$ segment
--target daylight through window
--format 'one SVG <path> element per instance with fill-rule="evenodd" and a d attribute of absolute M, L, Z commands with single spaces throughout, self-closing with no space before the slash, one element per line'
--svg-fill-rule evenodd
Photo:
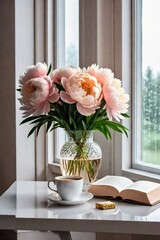
<path fill-rule="evenodd" d="M 144 0 L 140 1 L 137 1 L 137 5 L 135 9 L 136 23 L 135 33 L 136 35 L 135 41 L 136 41 L 137 60 L 135 66 L 137 72 L 135 81 L 136 81 L 135 85 L 136 101 L 136 111 L 137 115 L 136 126 L 136 135 L 135 140 L 136 144 L 137 154 L 135 157 L 135 165 L 143 169 L 155 172 L 159 171 L 160 167 L 160 43 L 160 24 L 159 26 L 160 18 L 160 0 Z"/>

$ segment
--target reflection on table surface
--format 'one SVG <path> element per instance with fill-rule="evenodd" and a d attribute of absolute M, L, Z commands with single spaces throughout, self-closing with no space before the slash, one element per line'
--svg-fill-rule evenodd
<path fill-rule="evenodd" d="M 67 206 L 59 205 L 47 199 L 47 195 L 52 192 L 47 188 L 47 182 L 34 182 L 28 181 L 24 182 L 19 181 L 14 184 L 11 187 L 0 199 L 0 215 L 4 214 L 8 215 L 12 208 L 12 214 L 14 214 L 13 210 L 15 207 L 15 214 L 17 218 L 36 218 L 73 219 L 108 220 L 135 221 L 139 221 L 144 222 L 148 221 L 152 222 L 153 221 L 157 222 L 160 221 L 160 204 L 153 206 L 147 206 L 130 203 L 125 202 L 115 201 L 116 205 L 115 209 L 104 210 L 96 209 L 94 204 L 98 201 L 103 201 L 107 199 L 101 198 L 94 198 L 83 204 L 71 206 Z M 4 204 L 6 201 L 6 210 Z M 3 204 L 3 209 L 2 206 L 2 202 Z"/>

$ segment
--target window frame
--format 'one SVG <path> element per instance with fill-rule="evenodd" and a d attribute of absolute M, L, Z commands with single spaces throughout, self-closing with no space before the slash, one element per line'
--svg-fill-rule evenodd
<path fill-rule="evenodd" d="M 135 57 L 133 54 L 133 50 L 135 47 L 135 41 L 132 41 L 133 32 L 131 31 L 133 23 L 132 14 L 132 0 L 106 1 L 93 1 L 91 6 L 88 1 L 82 0 L 80 2 L 80 49 L 83 49 L 80 53 L 80 67 L 85 66 L 86 67 L 94 62 L 98 63 L 103 66 L 111 68 L 114 72 L 116 77 L 122 79 L 122 83 L 127 93 L 129 93 L 131 99 L 129 113 L 131 118 L 123 120 L 122 123 L 123 124 L 130 129 L 128 139 L 125 135 L 121 135 L 114 132 L 112 140 L 106 144 L 106 140 L 97 132 L 95 136 L 95 141 L 97 141 L 102 148 L 103 153 L 102 165 L 99 177 L 101 177 L 107 174 L 123 175 L 132 179 L 142 179 L 160 181 L 160 176 L 149 172 L 135 169 L 134 165 L 132 164 L 132 160 L 134 153 L 133 135 L 134 129 L 133 119 L 134 113 L 134 98 L 133 91 L 135 87 L 133 81 L 134 77 L 134 72 L 133 61 Z M 50 167 L 51 171 L 60 174 L 59 164 L 58 164 L 50 160 Z M 103 30 L 103 23 L 104 21 L 109 24 L 105 28 L 108 32 L 104 31 L 104 39 L 100 37 Z M 88 28 L 91 27 L 91 23 L 94 28 L 91 41 L 88 33 Z M 89 18 L 88 14 L 93 12 L 94 10 L 94 18 Z M 87 17 L 91 20 L 86 24 L 85 20 Z M 110 14 L 104 14 L 108 10 Z M 94 47 L 94 51 L 89 51 Z M 108 40 L 108 33 L 110 37 Z M 94 46 L 97 46 L 96 50 Z M 108 160 L 106 157 L 108 154 Z"/>
<path fill-rule="evenodd" d="M 106 54 L 108 50 L 112 49 L 109 57 L 107 53 L 108 58 L 103 60 L 100 53 L 105 51 L 102 48 L 102 41 L 104 41 L 103 44 L 106 44 L 107 33 L 104 39 L 98 39 L 98 22 L 99 20 L 97 15 L 99 11 L 104 11 L 98 16 L 103 15 L 103 17 L 100 22 L 104 21 L 106 13 L 103 8 L 104 4 L 106 10 L 111 13 L 107 16 L 109 21 L 107 21 L 107 26 L 110 26 L 111 23 L 114 24 L 113 13 L 109 9 L 110 4 L 113 12 L 114 8 L 114 2 L 106 1 L 103 2 L 95 0 L 92 0 L 92 6 L 89 1 L 81 0 L 79 3 L 79 20 L 80 24 L 79 29 L 80 29 L 79 40 L 79 46 L 80 50 L 79 57 L 79 66 L 82 67 L 87 67 L 87 66 L 97 62 L 98 57 L 99 58 L 99 62 L 106 67 L 106 60 L 109 64 L 112 58 L 112 53 L 114 49 L 112 37 L 105 48 Z M 100 145 L 103 145 L 103 149 L 112 156 L 112 141 L 108 142 L 107 147 L 105 141 L 104 143 L 104 138 L 97 133 L 94 140 L 100 142 Z M 108 157 L 109 164 L 105 164 L 102 160 L 102 175 L 106 175 L 107 172 L 109 172 L 109 169 L 112 169 L 112 157 Z M 60 172 L 58 169 L 58 164 L 54 161 L 49 161 L 49 172 L 54 172 L 60 174 Z M 56 154 L 58 147 L 58 143 L 56 137 L 56 133 L 54 136 L 55 147 L 54 156 L 56 161 Z M 99 27 L 99 32 L 105 30 L 106 26 L 101 26 L 103 27 Z M 113 60 L 109 67 L 113 68 Z M 113 31 L 111 28 L 111 32 L 113 36 Z M 92 28 L 92 36 L 90 32 Z M 99 41 L 100 42 L 98 47 L 97 47 Z M 110 18 L 113 20 L 111 22 Z M 106 154 L 103 155 L 106 156 Z"/>
<path fill-rule="evenodd" d="M 133 116 L 137 116 L 133 122 L 133 147 L 134 151 L 132 151 L 132 164 L 133 168 L 144 171 L 159 174 L 160 172 L 160 167 L 152 165 L 153 164 L 142 163 L 141 160 L 141 148 L 142 150 L 141 143 L 141 114 L 140 116 L 141 110 L 141 104 L 137 104 L 142 102 L 141 97 L 142 87 L 140 83 L 143 77 L 142 74 L 142 24 L 137 25 L 137 22 L 142 21 L 142 0 L 140 1 L 134 0 L 132 3 L 132 9 L 133 7 L 132 14 L 133 23 L 132 34 L 134 43 L 135 43 L 133 47 L 133 83 L 134 81 L 133 88 L 133 96 L 135 95 L 133 103 Z"/>
<path fill-rule="evenodd" d="M 115 174 L 125 176 L 130 178 L 134 180 L 144 179 L 145 180 L 149 180 L 153 181 L 160 182 L 160 178 L 159 174 L 147 171 L 149 169 L 143 168 L 136 169 L 138 167 L 133 164 L 133 158 L 135 158 L 135 141 L 136 141 L 134 136 L 137 131 L 135 127 L 134 118 L 136 115 L 135 108 L 135 104 L 138 104 L 133 100 L 136 98 L 134 94 L 135 93 L 137 74 L 136 64 L 137 58 L 139 62 L 142 55 L 136 56 L 135 53 L 136 43 L 136 39 L 134 33 L 135 25 L 135 21 L 133 11 L 135 11 L 136 0 L 132 1 L 121 0 L 122 7 L 121 16 L 117 22 L 114 23 L 118 26 L 116 27 L 122 28 L 122 36 L 119 35 L 117 39 L 120 43 L 122 47 L 122 52 L 120 58 L 116 57 L 117 61 L 121 62 L 122 66 L 122 79 L 123 85 L 128 93 L 130 94 L 130 113 L 131 118 L 123 120 L 122 123 L 130 129 L 129 136 L 127 140 L 124 136 L 116 136 L 114 140 L 115 142 L 115 156 L 114 158 Z M 128 63 L 128 65 L 125 64 Z"/>
<path fill-rule="evenodd" d="M 56 65 L 53 67 L 57 68 L 60 67 L 65 66 L 65 15 L 65 7 L 66 1 L 64 0 L 55 0 L 55 9 L 53 13 L 55 16 L 55 34 L 54 38 L 55 46 L 56 51 L 55 52 Z M 48 179 L 53 177 L 53 175 L 59 175 L 61 174 L 60 165 L 59 160 L 60 162 L 60 155 L 59 157 L 61 147 L 63 146 L 64 142 L 66 142 L 67 138 L 67 136 L 64 130 L 60 128 L 58 128 L 53 131 L 53 132 L 48 134 L 47 141 L 47 150 L 48 168 L 48 172 L 47 177 Z"/>
<path fill-rule="evenodd" d="M 132 88 L 131 84 L 132 74 L 131 76 L 132 71 L 131 62 L 132 55 L 131 48 L 131 23 L 132 25 L 131 18 L 131 1 L 125 0 L 120 1 L 116 1 L 115 7 L 118 14 L 116 14 L 115 23 L 116 29 L 121 29 L 117 32 L 116 39 L 117 42 L 115 52 L 115 67 L 120 76 L 122 80 L 122 85 L 125 89 L 125 90 L 130 96 L 130 101 L 129 114 L 131 118 L 122 120 L 122 124 L 124 124 L 129 130 L 129 134 L 128 139 L 126 136 L 114 133 L 114 169 L 115 167 L 114 175 L 122 175 L 126 176 L 128 174 L 128 170 L 132 169 L 131 162 L 131 158 L 132 144 L 131 137 L 132 121 L 131 121 L 132 116 L 131 111 L 132 113 L 132 97 L 131 88 Z"/>
<path fill-rule="evenodd" d="M 65 20 L 66 16 L 65 17 L 66 11 L 66 0 L 58 0 L 60 1 L 56 1 L 56 18 L 57 22 L 56 31 L 56 41 L 57 45 L 56 50 L 56 57 L 57 61 L 56 68 L 65 66 L 66 54 L 66 41 L 65 43 L 66 33 L 65 28 L 66 24 Z M 67 140 L 67 136 L 64 130 L 65 129 L 58 128 L 55 130 L 54 137 L 55 144 L 54 151 L 54 162 L 58 164 L 60 160 L 60 151 L 63 145 L 66 141 Z"/>

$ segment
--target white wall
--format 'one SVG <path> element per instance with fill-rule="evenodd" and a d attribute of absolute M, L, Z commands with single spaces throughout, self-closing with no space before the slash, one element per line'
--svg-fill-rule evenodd
<path fill-rule="evenodd" d="M 19 76 L 24 72 L 26 68 L 34 63 L 34 4 L 34 0 L 15 0 L 15 57 L 16 63 L 15 67 L 16 73 L 15 71 L 16 89 L 19 85 Z M 16 160 L 17 180 L 35 180 L 35 142 L 34 135 L 28 138 L 27 137 L 30 128 L 29 124 L 19 125 L 22 120 L 22 113 L 19 109 L 20 105 L 18 101 L 18 97 L 20 97 L 19 92 L 17 92 L 15 102 L 16 100 Z"/>

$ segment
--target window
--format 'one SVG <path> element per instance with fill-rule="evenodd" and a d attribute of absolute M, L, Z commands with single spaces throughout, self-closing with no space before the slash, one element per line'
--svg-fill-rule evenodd
<path fill-rule="evenodd" d="M 135 48 L 134 63 L 135 63 L 134 70 L 135 74 L 133 79 L 135 80 L 133 97 L 133 106 L 134 110 L 131 118 L 135 120 L 133 131 L 134 133 L 133 144 L 134 148 L 133 153 L 133 167 L 139 169 L 156 173 L 160 173 L 160 105 L 159 107 L 160 99 L 160 47 L 159 43 L 160 39 L 160 28 L 159 24 L 160 18 L 159 11 L 160 13 L 160 0 L 142 0 L 140 1 L 134 1 L 134 21 L 135 25 L 134 34 L 134 43 Z"/>
<path fill-rule="evenodd" d="M 159 108 L 158 104 L 159 100 L 159 73 L 158 67 L 159 60 L 157 35 L 159 31 L 157 9 L 159 9 L 159 0 L 110 1 L 88 0 L 72 0 L 40 1 L 36 0 L 34 5 L 33 1 L 20 4 L 17 2 L 16 7 L 17 15 L 16 28 L 16 80 L 24 70 L 26 66 L 33 64 L 38 61 L 44 61 L 49 64 L 52 63 L 53 68 L 69 65 L 80 65 L 81 67 L 96 63 L 103 67 L 111 68 L 114 72 L 116 77 L 122 79 L 125 90 L 130 94 L 130 85 L 129 87 L 131 69 L 130 52 L 131 31 L 132 25 L 135 25 L 134 45 L 136 50 L 135 58 L 135 84 L 133 88 L 137 97 L 131 96 L 131 100 L 134 108 L 129 123 L 133 122 L 135 116 L 136 121 L 133 127 L 131 134 L 135 133 L 133 140 L 134 149 L 133 164 L 129 161 L 127 167 L 141 169 L 158 172 L 159 148 Z M 44 179 L 46 175 L 47 165 L 58 159 L 59 151 L 66 138 L 64 133 L 59 129 L 47 135 L 47 147 L 45 129 L 42 130 L 38 139 L 32 138 L 27 139 L 26 137 L 30 126 L 26 125 L 22 127 L 17 126 L 17 162 L 19 179 L 33 179 L 38 176 L 36 179 Z M 102 169 L 102 175 L 111 174 L 122 174 L 115 169 L 123 169 L 124 158 L 130 159 L 131 152 L 127 145 L 127 152 L 126 149 L 126 144 L 130 145 L 124 136 L 114 136 L 112 140 L 107 142 L 101 136 L 97 134 L 95 139 L 101 147 L 103 152 Z M 130 7 L 131 2 L 135 3 L 134 20 L 131 25 L 130 21 L 131 16 Z M 25 30 L 25 40 L 21 38 L 19 31 Z M 152 66 L 151 57 L 155 57 L 156 67 Z M 21 139 L 23 135 L 25 145 L 21 146 L 22 142 Z M 24 178 L 24 168 L 28 168 L 30 171 L 25 171 L 26 174 Z M 146 38 L 153 47 L 148 47 Z M 25 12 L 27 17 L 23 18 L 21 14 Z M 150 9 L 149 15 L 150 19 L 148 24 L 148 9 Z M 21 157 L 26 150 L 26 153 L 23 159 Z M 23 25 L 19 19 L 25 20 Z M 26 53 L 26 45 L 30 46 Z M 123 34 L 124 27 L 127 31 Z M 21 122 L 18 118 L 17 125 Z M 147 9 L 147 4 L 151 4 Z M 125 121 L 124 126 L 128 126 Z"/>
<path fill-rule="evenodd" d="M 57 67 L 72 66 L 78 66 L 79 64 L 79 0 L 61 0 L 57 1 L 57 54 Z M 66 135 L 63 129 L 59 128 L 55 130 L 55 162 L 59 163 L 59 155 L 61 147 L 62 147 L 66 140 Z"/>
<path fill-rule="evenodd" d="M 6 49 L 12 53 L 11 62 L 10 66 L 17 68 L 12 70 L 11 79 L 7 77 L 8 81 L 3 82 L 5 89 L 11 88 L 10 80 L 14 88 L 13 92 L 15 95 L 15 88 L 13 83 L 14 73 L 16 80 L 16 85 L 18 88 L 18 78 L 24 71 L 27 66 L 34 64 L 39 61 L 44 62 L 51 63 L 54 68 L 65 65 L 70 59 L 69 55 L 74 53 L 76 57 L 77 65 L 83 66 L 87 66 L 93 63 L 97 63 L 102 67 L 107 67 L 112 69 L 115 73 L 117 77 L 121 79 L 121 28 L 121 3 L 125 2 L 125 8 L 130 1 L 117 1 L 81 0 L 72 0 L 72 2 L 68 0 L 42 1 L 37 0 L 31 1 L 22 1 L 18 0 L 15 4 L 15 8 L 8 8 L 8 3 L 4 1 L 6 9 L 10 9 L 10 21 L 15 24 L 8 27 L 8 21 L 4 21 L 3 27 L 6 34 L 5 29 L 9 29 L 12 36 L 9 41 L 3 41 L 6 45 Z M 29 125 L 18 126 L 22 119 L 22 115 L 19 109 L 19 104 L 16 96 L 16 113 L 14 108 L 11 115 L 16 115 L 16 138 L 12 138 L 10 144 L 13 148 L 13 141 L 16 141 L 16 155 L 17 179 L 22 180 L 45 180 L 48 173 L 48 163 L 54 163 L 54 156 L 58 154 L 57 148 L 62 141 L 63 136 L 59 133 L 60 139 L 52 135 L 58 136 L 56 132 L 51 132 L 46 136 L 45 128 L 41 131 L 37 139 L 34 135 L 27 139 L 27 135 L 30 129 Z M 103 176 L 107 173 L 115 173 L 114 168 L 119 165 L 113 163 L 114 154 L 116 152 L 119 164 L 122 157 L 118 154 L 118 146 L 121 151 L 121 143 L 116 146 L 116 151 L 113 139 L 107 142 L 101 136 L 97 134 L 95 141 L 99 142 L 103 152 L 103 157 L 101 170 Z M 65 22 L 64 13 L 76 17 L 76 21 L 73 21 L 77 26 L 80 31 L 79 35 L 68 22 L 66 27 L 70 28 L 74 34 L 75 47 L 67 49 L 73 42 L 71 41 L 72 37 L 69 32 L 65 31 Z M 3 120 L 3 130 L 8 129 L 8 122 Z M 5 53 L 5 58 L 3 58 L 4 66 L 8 66 L 8 59 Z M 2 108 L 6 114 L 6 105 Z M 69 11 L 75 6 L 73 13 Z M 80 49 L 79 56 L 75 54 Z M 125 60 L 125 69 L 128 62 Z M 5 50 L 2 43 L 1 48 Z M 12 131 L 15 126 L 12 124 Z M 4 153 L 7 158 L 4 146 Z M 8 71 L 3 71 L 5 75 Z M 68 33 L 68 39 L 65 37 Z M 11 153 L 8 152 L 10 158 Z M 126 13 L 129 13 L 127 8 Z M 73 61 L 69 64 L 74 64 Z M 55 149 L 52 148 L 55 144 Z"/>
<path fill-rule="evenodd" d="M 120 11 L 119 10 L 121 6 L 121 1 L 104 1 L 92 0 L 88 1 L 84 0 L 78 1 L 73 0 L 72 4 L 76 2 L 79 3 L 73 13 L 78 20 L 79 18 L 79 22 L 74 21 L 78 25 L 77 27 L 79 34 L 76 35 L 77 40 L 75 45 L 79 51 L 79 63 L 76 64 L 82 67 L 86 67 L 94 63 L 98 64 L 102 67 L 106 67 L 110 68 L 115 72 L 114 60 L 115 56 L 115 44 L 118 51 L 121 47 L 116 33 L 115 35 L 116 28 L 114 23 L 115 17 L 119 16 Z M 64 27 L 67 22 L 67 15 L 64 19 L 64 12 L 70 16 L 73 14 L 69 12 L 73 7 L 71 5 L 71 1 L 57 1 L 58 4 L 62 4 L 59 8 L 58 14 L 63 13 L 58 21 L 61 21 L 61 24 L 57 26 L 57 31 L 59 38 L 57 38 L 57 45 L 59 45 L 57 53 L 58 62 L 57 66 L 59 67 L 66 64 L 67 60 L 67 45 L 70 46 L 72 35 L 68 41 L 67 39 L 67 26 L 69 30 L 72 28 L 71 32 L 74 34 L 74 41 L 76 32 L 71 25 L 67 24 L 65 28 Z M 95 135 L 95 141 L 97 141 L 101 147 L 103 152 L 103 156 L 100 177 L 105 175 L 108 173 L 113 173 L 114 170 L 112 162 L 113 160 L 113 146 L 114 144 L 113 139 L 107 142 L 101 134 L 97 133 Z M 55 146 L 55 150 L 53 155 L 48 152 L 49 156 L 55 156 L 55 160 L 58 164 L 59 156 L 59 151 L 62 145 L 65 140 L 65 136 L 59 128 L 55 133 L 55 137 L 53 141 L 53 145 L 49 144 L 51 146 Z M 50 159 L 49 164 L 54 172 L 56 170 L 57 164 L 52 164 L 52 159 Z M 60 56 L 62 56 L 61 60 L 62 59 L 66 59 L 65 62 L 60 61 Z M 118 72 L 117 68 L 117 77 L 122 78 Z M 117 65 L 119 65 L 119 59 L 116 57 Z M 116 3 L 117 12 L 115 12 L 115 5 Z M 60 50 L 62 54 L 58 53 Z M 62 30 L 61 33 L 60 26 Z"/>

